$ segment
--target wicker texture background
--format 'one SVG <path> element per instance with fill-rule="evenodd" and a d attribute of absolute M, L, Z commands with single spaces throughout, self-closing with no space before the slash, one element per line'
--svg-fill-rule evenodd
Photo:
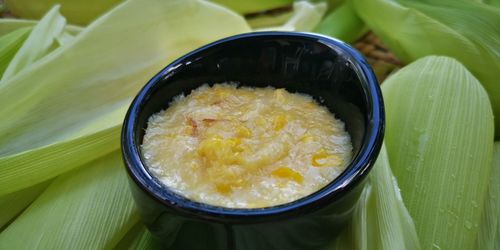
<path fill-rule="evenodd" d="M 378 79 L 379 83 L 382 83 L 390 74 L 399 69 L 403 66 L 400 60 L 383 45 L 375 34 L 371 32 L 367 32 L 364 36 L 354 43 L 354 47 L 362 53 L 366 58 L 372 67 Z"/>

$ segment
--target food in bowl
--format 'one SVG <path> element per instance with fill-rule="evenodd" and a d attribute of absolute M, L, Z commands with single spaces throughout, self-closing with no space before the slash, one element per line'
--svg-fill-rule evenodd
<path fill-rule="evenodd" d="M 255 208 L 268 207 L 291 202 L 313 193 L 334 180 L 350 163 L 352 155 L 352 144 L 343 122 L 338 119 L 325 107 L 320 105 L 309 95 L 288 92 L 284 89 L 239 87 L 235 84 L 216 84 L 211 87 L 204 85 L 194 90 L 187 96 L 182 95 L 175 97 L 167 109 L 152 115 L 149 119 L 141 148 L 149 172 L 168 188 L 178 194 L 195 201 L 216 206 L 234 208 Z"/>

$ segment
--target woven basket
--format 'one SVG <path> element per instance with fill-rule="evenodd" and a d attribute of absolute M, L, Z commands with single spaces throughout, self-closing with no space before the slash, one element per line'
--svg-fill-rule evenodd
<path fill-rule="evenodd" d="M 383 45 L 378 38 L 373 32 L 369 32 L 354 43 L 354 47 L 362 53 L 366 58 L 368 62 L 372 67 L 375 74 L 379 82 L 382 83 L 390 74 L 399 69 L 403 66 L 400 60 Z"/>

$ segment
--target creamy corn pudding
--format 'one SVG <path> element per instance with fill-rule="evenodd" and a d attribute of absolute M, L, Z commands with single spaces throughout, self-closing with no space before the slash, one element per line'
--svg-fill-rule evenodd
<path fill-rule="evenodd" d="M 232 84 L 216 84 L 212 87 L 205 85 L 193 91 L 187 96 L 177 96 L 167 109 L 151 116 L 143 139 L 142 150 L 148 170 L 167 187 L 177 193 L 192 200 L 218 206 L 236 208 L 256 208 L 277 205 L 293 201 L 317 191 L 332 181 L 344 170 L 351 160 L 352 148 L 349 134 L 345 130 L 344 123 L 336 118 L 328 109 L 318 104 L 308 95 L 287 92 L 286 89 L 238 87 Z"/>

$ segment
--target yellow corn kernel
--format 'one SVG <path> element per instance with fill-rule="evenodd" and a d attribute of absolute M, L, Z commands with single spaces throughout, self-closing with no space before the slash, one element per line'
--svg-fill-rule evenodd
<path fill-rule="evenodd" d="M 287 122 L 287 120 L 285 116 L 286 115 L 280 114 L 276 116 L 273 122 L 273 129 L 277 131 L 282 129 L 286 124 Z"/>
<path fill-rule="evenodd" d="M 315 140 L 315 137 L 313 136 L 308 134 L 304 134 L 304 135 L 300 137 L 299 141 L 304 142 L 310 142 Z"/>
<path fill-rule="evenodd" d="M 272 171 L 272 173 L 271 173 L 274 177 L 283 178 L 289 179 L 294 181 L 298 183 L 302 183 L 303 179 L 303 176 L 299 173 L 287 167 L 281 167 Z"/>
<path fill-rule="evenodd" d="M 239 125 L 236 130 L 236 132 L 237 136 L 242 137 L 248 138 L 251 137 L 252 134 L 250 130 L 246 127 L 242 125 Z"/>
<path fill-rule="evenodd" d="M 326 151 L 322 150 L 317 153 L 313 155 L 311 161 L 311 165 L 315 167 L 332 166 L 337 166 L 341 164 L 342 164 L 342 159 L 337 155 L 328 154 Z"/>
<path fill-rule="evenodd" d="M 231 164 L 237 162 L 239 158 L 239 153 L 241 150 L 239 149 L 240 139 L 238 138 L 233 138 L 225 139 L 218 135 L 213 135 L 206 138 L 200 142 L 198 149 L 198 154 L 215 163 L 224 164 Z"/>
<path fill-rule="evenodd" d="M 197 94 L 199 95 L 195 95 L 194 98 L 198 101 L 202 102 L 206 101 L 209 97 L 209 95 L 207 94 Z"/>
<path fill-rule="evenodd" d="M 228 139 L 224 139 L 227 140 L 227 141 L 232 148 L 234 148 L 240 144 L 241 142 L 240 138 L 230 138 Z"/>
<path fill-rule="evenodd" d="M 219 183 L 221 184 L 216 184 L 216 187 L 215 185 L 217 192 L 218 192 L 222 194 L 229 194 L 232 190 L 231 186 L 227 184 Z"/>

